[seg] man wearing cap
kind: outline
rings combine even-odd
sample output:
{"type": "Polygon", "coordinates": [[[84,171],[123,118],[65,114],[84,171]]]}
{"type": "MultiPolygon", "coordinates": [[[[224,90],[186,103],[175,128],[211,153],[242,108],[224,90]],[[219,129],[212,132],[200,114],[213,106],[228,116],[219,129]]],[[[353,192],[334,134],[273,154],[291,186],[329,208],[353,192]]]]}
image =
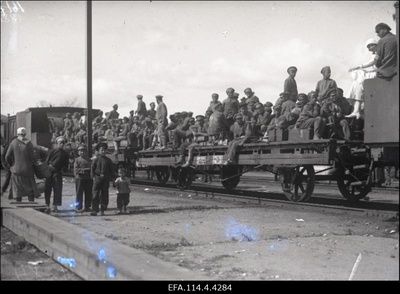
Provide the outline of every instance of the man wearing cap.
{"type": "Polygon", "coordinates": [[[189,116],[188,112],[184,111],[180,112],[180,117],[178,121],[178,126],[175,128],[173,136],[174,138],[174,143],[172,147],[174,149],[179,148],[182,142],[182,140],[189,138],[192,134],[190,130],[189,131],[191,117],[189,116]]]}
{"type": "Polygon", "coordinates": [[[196,118],[197,122],[189,127],[189,131],[194,140],[195,141],[191,143],[185,142],[180,145],[180,151],[178,161],[174,163],[176,164],[180,164],[184,163],[184,156],[186,148],[188,149],[188,153],[189,153],[188,157],[189,159],[183,167],[186,167],[190,165],[193,158],[193,153],[195,148],[201,146],[200,142],[205,142],[208,137],[207,128],[205,124],[205,117],[202,115],[197,115],[196,118]]]}
{"type": "Polygon", "coordinates": [[[62,137],[58,137],[56,140],[57,147],[53,149],[51,149],[47,157],[46,162],[48,165],[51,173],[50,177],[46,178],[45,185],[45,201],[47,206],[46,213],[50,213],[50,198],[53,189],[53,212],[58,212],[58,206],[62,206],[62,190],[63,186],[62,175],[62,171],[68,167],[69,163],[69,156],[68,152],[64,149],[65,139],[62,137]]]}
{"type": "Polygon", "coordinates": [[[239,112],[243,117],[244,121],[250,121],[253,116],[253,115],[252,111],[251,113],[246,102],[241,102],[239,105],[239,112]]]}
{"type": "Polygon", "coordinates": [[[252,90],[252,89],[248,87],[248,88],[245,89],[244,92],[246,96],[246,102],[249,109],[252,113],[254,110],[254,106],[255,104],[260,102],[259,99],[252,90]]]}
{"type": "Polygon", "coordinates": [[[73,136],[73,124],[72,117],[70,113],[66,113],[66,117],[64,119],[64,137],[68,142],[73,136]]]}
{"type": "Polygon", "coordinates": [[[129,119],[126,117],[124,117],[123,120],[122,130],[118,135],[118,136],[113,139],[114,150],[113,155],[117,155],[119,152],[120,143],[122,140],[126,140],[128,138],[128,134],[130,130],[129,127],[129,119]]]}
{"type": "Polygon", "coordinates": [[[143,114],[145,116],[147,115],[147,111],[145,102],[143,100],[143,96],[141,95],[137,95],[138,104],[136,112],[137,115],[143,114]]]}
{"type": "Polygon", "coordinates": [[[255,106],[255,114],[254,116],[256,121],[255,128],[255,134],[258,135],[263,136],[267,129],[267,127],[270,123],[272,119],[272,115],[269,113],[265,111],[264,107],[261,103],[257,103],[255,106]]]}
{"type": "Polygon", "coordinates": [[[323,75],[323,79],[317,82],[315,93],[316,91],[318,95],[318,99],[321,101],[325,100],[328,96],[328,94],[332,89],[336,90],[337,89],[337,85],[335,81],[331,79],[330,80],[331,74],[331,68],[328,66],[326,66],[321,69],[321,74],[323,75]]]}
{"type": "MultiPolygon", "coordinates": [[[[168,113],[167,108],[164,102],[163,101],[163,96],[161,95],[157,95],[156,98],[157,105],[156,114],[156,119],[158,124],[157,126],[156,133],[158,137],[160,145],[161,150],[167,147],[167,141],[165,129],[168,123],[168,118],[167,120],[168,113]]],[[[155,147],[155,144],[153,142],[152,147],[155,147]]]]}
{"type": "Polygon", "coordinates": [[[21,202],[23,196],[28,196],[28,200],[33,203],[35,196],[39,196],[39,195],[34,177],[33,163],[34,159],[34,147],[31,141],[26,138],[26,129],[22,127],[17,129],[17,138],[12,140],[8,148],[5,156],[5,160],[10,168],[11,174],[11,186],[10,191],[15,195],[18,202],[21,202]]]}
{"type": "Polygon", "coordinates": [[[232,140],[228,144],[227,157],[227,161],[224,162],[224,165],[237,164],[237,152],[239,147],[243,146],[243,144],[250,141],[251,137],[255,137],[255,120],[253,117],[251,121],[245,122],[242,115],[238,113],[234,117],[236,122],[231,127],[231,136],[232,140]]]}
{"type": "Polygon", "coordinates": [[[279,94],[279,98],[276,101],[274,105],[277,106],[279,105],[281,107],[283,103],[289,99],[289,93],[287,92],[283,92],[279,94]]]}
{"type": "Polygon", "coordinates": [[[117,112],[118,108],[118,105],[116,104],[113,105],[113,110],[110,111],[106,117],[107,119],[107,121],[114,120],[118,119],[119,117],[119,113],[117,112]]]}
{"type": "Polygon", "coordinates": [[[379,23],[375,28],[376,33],[380,39],[377,45],[376,52],[377,56],[375,64],[377,68],[377,77],[382,78],[391,78],[397,74],[397,44],[396,35],[391,33],[391,28],[387,24],[383,23],[379,23]]]}
{"type": "Polygon", "coordinates": [[[219,100],[218,102],[219,96],[217,93],[213,93],[212,95],[212,99],[208,108],[207,107],[207,111],[209,111],[214,112],[214,108],[217,103],[221,103],[220,102],[219,100]]]}
{"type": "Polygon", "coordinates": [[[227,88],[226,92],[228,96],[222,103],[223,109],[223,113],[229,124],[230,125],[234,124],[234,120],[233,118],[236,113],[238,113],[239,108],[239,104],[238,100],[234,98],[235,89],[231,88],[227,88]]]}
{"type": "Polygon", "coordinates": [[[307,101],[300,113],[299,118],[295,124],[295,127],[299,129],[307,129],[312,127],[314,131],[313,139],[316,140],[321,139],[323,135],[325,127],[325,121],[321,118],[320,113],[320,108],[316,101],[317,97],[310,92],[308,96],[309,100],[307,98],[307,101]]]}
{"type": "Polygon", "coordinates": [[[297,72],[297,68],[295,66],[291,66],[287,69],[287,73],[289,74],[289,77],[285,80],[284,85],[284,92],[285,92],[289,93],[289,99],[296,100],[298,95],[297,84],[295,78],[297,72]]]}
{"type": "Polygon", "coordinates": [[[109,201],[109,182],[115,179],[114,171],[114,167],[111,159],[106,156],[107,144],[105,143],[100,143],[95,147],[98,152],[98,157],[94,159],[91,168],[91,176],[93,180],[93,189],[92,210],[91,215],[96,216],[99,211],[102,216],[105,216],[104,211],[107,210],[108,205],[109,201]]]}
{"type": "Polygon", "coordinates": [[[341,138],[348,140],[350,139],[350,131],[348,121],[346,120],[344,111],[345,111],[338,101],[337,98],[337,89],[331,89],[328,93],[328,98],[323,104],[321,108],[321,116],[325,117],[328,125],[330,125],[332,129],[331,137],[335,136],[341,138]],[[341,127],[341,132],[338,131],[340,130],[338,127],[339,126],[341,127]]]}
{"type": "Polygon", "coordinates": [[[150,109],[148,110],[147,111],[147,116],[151,118],[152,119],[154,119],[156,115],[155,104],[156,103],[152,102],[148,105],[150,105],[150,109]]]}
{"type": "Polygon", "coordinates": [[[87,151],[85,146],[78,146],[78,156],[75,160],[74,165],[74,169],[76,192],[76,212],[86,212],[90,211],[91,204],[92,200],[92,193],[93,181],[90,175],[91,166],[91,162],[87,155],[87,151]],[[85,197],[84,202],[83,197],[85,197]]]}

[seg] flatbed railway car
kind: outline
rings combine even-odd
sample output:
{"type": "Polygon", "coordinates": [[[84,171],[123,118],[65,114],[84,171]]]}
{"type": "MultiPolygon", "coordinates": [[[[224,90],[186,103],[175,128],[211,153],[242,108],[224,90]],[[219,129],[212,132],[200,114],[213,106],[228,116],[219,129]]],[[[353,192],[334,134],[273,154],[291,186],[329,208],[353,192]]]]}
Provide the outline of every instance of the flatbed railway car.
{"type": "Polygon", "coordinates": [[[223,186],[227,189],[234,189],[240,181],[240,175],[255,169],[261,169],[278,174],[284,194],[290,201],[307,201],[312,195],[316,181],[325,180],[337,181],[339,189],[344,197],[350,200],[357,200],[366,196],[370,190],[370,185],[363,185],[358,182],[368,181],[368,172],[371,161],[367,155],[362,142],[347,142],[343,140],[322,139],[320,140],[307,140],[295,142],[288,141],[274,142],[261,142],[244,144],[239,151],[238,165],[223,165],[227,158],[226,154],[227,146],[205,146],[197,148],[194,156],[193,165],[185,168],[174,164],[178,158],[178,152],[173,150],[148,150],[139,152],[139,163],[153,169],[160,183],[165,183],[173,172],[177,174],[177,186],[181,189],[189,189],[195,174],[219,174],[223,186]],[[315,173],[314,165],[326,166],[334,172],[327,174],[323,174],[324,169],[315,173]],[[345,176],[347,170],[354,170],[354,167],[358,167],[358,178],[350,178],[345,176]]]}
{"type": "MultiPolygon", "coordinates": [[[[185,168],[175,164],[178,158],[178,152],[174,150],[147,150],[138,152],[138,163],[155,171],[159,183],[165,183],[171,174],[177,174],[177,186],[181,189],[189,189],[195,173],[212,174],[220,174],[221,184],[228,189],[236,188],[242,174],[248,171],[260,168],[278,174],[283,192],[290,201],[307,201],[312,195],[314,189],[315,181],[325,180],[336,181],[340,193],[348,200],[355,201],[364,198],[372,189],[374,182],[373,175],[376,168],[391,167],[399,168],[399,82],[398,74],[389,80],[379,78],[367,79],[364,83],[364,94],[365,98],[364,119],[353,122],[365,127],[356,129],[357,134],[352,134],[352,140],[337,140],[331,139],[311,140],[312,129],[304,130],[306,136],[298,136],[292,131],[279,131],[276,135],[277,140],[273,142],[261,142],[245,144],[239,150],[238,164],[232,165],[223,165],[226,159],[227,146],[204,146],[195,149],[193,165],[185,168]],[[326,167],[315,172],[314,166],[326,167]],[[327,169],[332,172],[326,173],[327,169]]],[[[399,0],[394,4],[396,11],[395,15],[397,32],[397,46],[399,27],[399,0]]],[[[397,61],[397,73],[399,73],[399,66],[397,61]]]]}

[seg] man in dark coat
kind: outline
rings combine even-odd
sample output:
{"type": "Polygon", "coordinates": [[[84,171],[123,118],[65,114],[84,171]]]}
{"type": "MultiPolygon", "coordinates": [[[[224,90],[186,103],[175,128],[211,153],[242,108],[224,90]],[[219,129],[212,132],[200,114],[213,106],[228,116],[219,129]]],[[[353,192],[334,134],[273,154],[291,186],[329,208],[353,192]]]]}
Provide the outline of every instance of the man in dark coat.
{"type": "Polygon", "coordinates": [[[297,98],[298,94],[297,84],[295,78],[295,77],[297,73],[297,69],[295,66],[290,66],[287,70],[288,75],[289,73],[289,77],[285,80],[284,85],[284,92],[290,93],[289,94],[289,99],[293,100],[294,102],[297,98]]]}
{"type": "Polygon", "coordinates": [[[18,128],[17,133],[17,139],[15,139],[11,142],[6,154],[5,159],[11,171],[11,188],[18,202],[22,201],[22,196],[28,196],[28,201],[33,202],[35,197],[39,195],[34,177],[33,163],[34,159],[34,148],[32,142],[25,138],[26,134],[25,128],[18,128]]]}
{"type": "Polygon", "coordinates": [[[396,35],[390,33],[391,29],[386,23],[380,23],[375,27],[375,31],[380,38],[377,45],[377,58],[375,62],[377,69],[377,77],[382,78],[390,78],[397,74],[397,41],[396,35]]]}
{"type": "Polygon", "coordinates": [[[106,156],[107,144],[105,143],[101,143],[96,146],[96,150],[98,151],[98,157],[93,160],[91,167],[91,176],[93,179],[93,192],[92,209],[91,216],[97,216],[97,214],[100,210],[100,215],[104,216],[105,215],[104,211],[107,210],[108,205],[109,201],[109,182],[115,179],[114,171],[114,167],[111,159],[106,156]]]}
{"type": "Polygon", "coordinates": [[[46,178],[45,183],[45,201],[47,206],[46,213],[50,213],[50,198],[52,189],[54,193],[53,200],[53,212],[58,212],[57,206],[62,206],[62,189],[63,185],[62,176],[62,171],[68,167],[69,163],[69,156],[68,152],[64,149],[65,139],[62,137],[58,137],[56,140],[57,148],[50,150],[50,151],[47,157],[46,162],[48,165],[51,173],[50,177],[46,178]]]}
{"type": "Polygon", "coordinates": [[[141,95],[137,95],[138,104],[137,108],[136,113],[138,116],[141,114],[144,116],[147,116],[147,111],[145,102],[143,100],[143,96],[141,95]]]}

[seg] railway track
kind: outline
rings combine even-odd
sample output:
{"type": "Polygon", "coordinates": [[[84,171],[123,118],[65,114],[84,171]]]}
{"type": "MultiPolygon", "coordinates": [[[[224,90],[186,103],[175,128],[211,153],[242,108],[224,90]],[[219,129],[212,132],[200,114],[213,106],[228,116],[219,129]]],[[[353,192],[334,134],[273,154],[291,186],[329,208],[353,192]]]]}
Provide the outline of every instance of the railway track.
{"type": "MultiPolygon", "coordinates": [[[[306,202],[294,202],[290,201],[284,196],[282,192],[274,192],[256,191],[237,188],[232,190],[228,190],[222,187],[216,185],[220,185],[219,180],[212,184],[205,184],[194,182],[189,189],[183,191],[177,188],[176,183],[172,182],[160,183],[156,180],[149,180],[137,178],[133,178],[130,183],[134,189],[143,190],[150,189],[158,192],[171,194],[184,195],[188,197],[202,197],[210,199],[220,200],[262,205],[272,207],[319,211],[325,213],[342,213],[352,215],[362,215],[389,219],[398,220],[399,216],[399,204],[394,202],[388,202],[376,200],[374,201],[363,201],[365,200],[351,202],[343,198],[335,197],[321,191],[316,190],[311,198],[306,202]]],[[[249,182],[277,183],[272,179],[263,180],[247,177],[242,180],[242,183],[249,182]]],[[[319,183],[315,186],[332,188],[334,187],[324,183],[319,183]]],[[[392,188],[390,190],[386,189],[378,189],[386,192],[391,191],[398,191],[398,189],[392,188]]],[[[72,174],[63,174],[67,177],[72,177],[72,174]]]]}

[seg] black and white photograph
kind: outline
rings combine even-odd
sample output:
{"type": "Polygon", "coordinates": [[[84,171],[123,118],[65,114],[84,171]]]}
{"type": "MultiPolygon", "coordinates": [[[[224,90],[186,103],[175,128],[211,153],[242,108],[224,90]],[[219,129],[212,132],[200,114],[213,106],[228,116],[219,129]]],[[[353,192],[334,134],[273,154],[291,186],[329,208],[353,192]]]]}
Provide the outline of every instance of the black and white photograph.
{"type": "Polygon", "coordinates": [[[399,281],[399,92],[398,63],[399,1],[1,1],[1,281],[136,281],[149,290],[165,292],[241,292],[266,286],[270,282],[321,281],[399,281]]]}

